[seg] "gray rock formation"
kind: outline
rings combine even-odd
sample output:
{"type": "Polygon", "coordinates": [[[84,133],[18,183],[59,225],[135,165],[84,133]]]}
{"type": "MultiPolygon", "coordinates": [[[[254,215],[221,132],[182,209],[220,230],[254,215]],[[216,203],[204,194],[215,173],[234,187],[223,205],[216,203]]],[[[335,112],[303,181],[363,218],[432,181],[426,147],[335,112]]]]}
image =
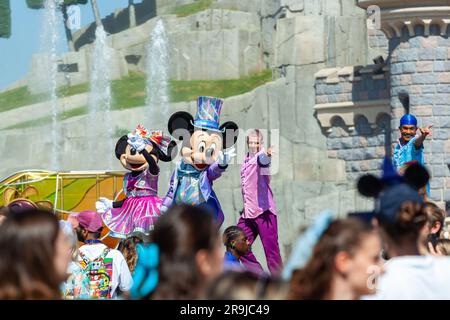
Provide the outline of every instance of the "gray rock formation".
{"type": "MultiPolygon", "coordinates": [[[[93,61],[91,61],[92,46],[87,46],[77,52],[69,52],[63,55],[58,61],[57,86],[73,86],[89,82],[93,61]]],[[[32,58],[31,69],[26,79],[26,85],[31,94],[36,94],[43,93],[48,91],[48,86],[49,80],[47,80],[48,73],[44,69],[46,65],[51,64],[42,62],[49,58],[48,55],[40,54],[35,54],[32,58]]],[[[118,50],[112,48],[112,61],[110,74],[112,80],[116,80],[128,75],[128,67],[125,59],[122,53],[118,50]]]]}

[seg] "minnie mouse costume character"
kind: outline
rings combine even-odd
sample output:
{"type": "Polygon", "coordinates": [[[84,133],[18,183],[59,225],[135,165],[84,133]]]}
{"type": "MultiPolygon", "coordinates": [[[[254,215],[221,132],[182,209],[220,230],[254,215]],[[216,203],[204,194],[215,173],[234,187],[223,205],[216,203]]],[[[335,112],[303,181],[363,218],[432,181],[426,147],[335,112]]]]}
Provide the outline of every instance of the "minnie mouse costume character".
{"type": "Polygon", "coordinates": [[[104,223],[111,231],[111,236],[118,238],[126,238],[128,234],[135,232],[141,232],[147,235],[160,215],[160,208],[162,200],[157,196],[159,171],[158,160],[168,162],[172,160],[171,154],[176,154],[176,145],[175,141],[170,141],[170,138],[163,136],[161,131],[157,131],[149,133],[142,125],[138,125],[134,132],[121,137],[116,145],[115,152],[117,157],[125,169],[130,170],[124,177],[123,184],[123,191],[127,197],[124,200],[115,202],[105,198],[101,198],[96,203],[97,210],[101,215],[104,223]]]}
{"type": "Polygon", "coordinates": [[[219,119],[224,100],[217,98],[200,96],[198,100],[198,110],[195,120],[188,112],[178,112],[172,115],[168,123],[169,132],[174,138],[183,141],[181,152],[182,158],[172,176],[168,192],[163,201],[162,212],[175,204],[183,203],[205,207],[216,219],[219,224],[223,224],[224,216],[219,201],[212,187],[213,181],[219,178],[226,169],[231,160],[235,156],[234,147],[225,153],[221,150],[229,148],[236,143],[238,135],[238,126],[233,122],[227,122],[219,126],[219,119]]]}

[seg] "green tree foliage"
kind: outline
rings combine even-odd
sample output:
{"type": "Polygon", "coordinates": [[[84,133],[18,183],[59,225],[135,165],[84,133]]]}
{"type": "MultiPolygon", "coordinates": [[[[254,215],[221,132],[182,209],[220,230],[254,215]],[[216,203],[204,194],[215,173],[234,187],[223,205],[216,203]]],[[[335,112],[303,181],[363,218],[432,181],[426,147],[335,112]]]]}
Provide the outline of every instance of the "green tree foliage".
{"type": "Polygon", "coordinates": [[[11,18],[10,1],[8,0],[0,0],[0,37],[3,38],[9,38],[11,35],[11,18]]]}

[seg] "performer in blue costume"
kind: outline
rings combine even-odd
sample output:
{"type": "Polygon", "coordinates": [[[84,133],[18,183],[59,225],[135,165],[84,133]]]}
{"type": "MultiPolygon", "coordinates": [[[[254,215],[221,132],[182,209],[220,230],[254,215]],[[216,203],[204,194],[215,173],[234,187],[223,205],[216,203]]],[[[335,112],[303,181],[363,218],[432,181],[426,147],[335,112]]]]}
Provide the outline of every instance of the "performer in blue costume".
{"type": "Polygon", "coordinates": [[[394,150],[393,160],[395,169],[400,172],[404,171],[404,166],[412,162],[417,162],[422,165],[424,165],[424,161],[423,150],[424,150],[423,143],[426,138],[431,132],[432,125],[422,128],[417,128],[417,118],[410,114],[405,114],[400,120],[400,124],[399,128],[401,136],[394,150]],[[416,136],[417,130],[420,130],[421,135],[416,136]]]}
{"type": "MultiPolygon", "coordinates": [[[[405,114],[400,120],[400,124],[399,128],[401,136],[394,150],[393,161],[395,169],[400,173],[403,174],[409,165],[416,162],[425,167],[423,152],[424,148],[423,143],[427,136],[431,134],[432,125],[422,128],[417,128],[417,118],[410,114],[405,114]],[[420,130],[421,135],[416,137],[417,130],[420,130]]],[[[421,193],[426,199],[430,193],[430,187],[428,183],[425,189],[421,193]]]]}

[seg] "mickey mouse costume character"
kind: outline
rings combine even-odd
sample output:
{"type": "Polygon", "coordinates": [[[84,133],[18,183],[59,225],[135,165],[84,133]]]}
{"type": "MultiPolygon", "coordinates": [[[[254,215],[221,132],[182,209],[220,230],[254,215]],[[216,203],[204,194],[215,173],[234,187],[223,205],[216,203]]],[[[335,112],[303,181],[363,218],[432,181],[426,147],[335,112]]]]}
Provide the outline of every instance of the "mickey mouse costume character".
{"type": "Polygon", "coordinates": [[[123,185],[123,191],[127,197],[124,200],[115,202],[105,198],[101,198],[96,203],[97,210],[101,215],[104,223],[111,231],[111,236],[118,238],[126,238],[127,235],[134,232],[140,232],[147,235],[160,215],[160,208],[162,200],[157,196],[159,171],[158,160],[168,162],[172,160],[171,154],[176,154],[176,143],[163,135],[161,131],[157,131],[149,133],[142,125],[138,125],[134,132],[121,137],[116,145],[115,152],[117,157],[125,169],[131,171],[124,176],[123,185]]]}
{"type": "Polygon", "coordinates": [[[220,226],[224,220],[224,215],[217,197],[212,187],[213,181],[219,178],[226,169],[231,160],[235,156],[234,147],[226,152],[221,150],[231,148],[236,142],[238,135],[238,126],[233,122],[227,122],[219,126],[219,119],[224,100],[217,98],[200,96],[198,100],[198,110],[195,120],[188,112],[177,112],[170,117],[168,124],[169,131],[173,138],[184,141],[181,151],[182,158],[172,176],[168,192],[163,201],[163,211],[175,204],[183,203],[205,207],[216,219],[220,226]]]}

